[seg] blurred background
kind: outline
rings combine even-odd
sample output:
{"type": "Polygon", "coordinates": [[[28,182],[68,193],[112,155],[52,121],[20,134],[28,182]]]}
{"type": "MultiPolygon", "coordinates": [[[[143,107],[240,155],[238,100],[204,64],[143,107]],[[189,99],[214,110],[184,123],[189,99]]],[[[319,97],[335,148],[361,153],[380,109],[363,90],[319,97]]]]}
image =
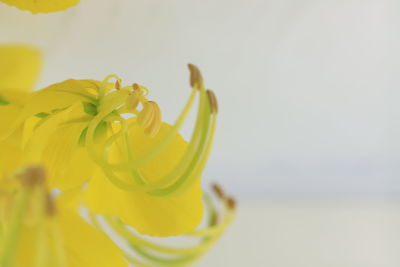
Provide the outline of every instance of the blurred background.
{"type": "MultiPolygon", "coordinates": [[[[25,42],[37,45],[45,51],[45,65],[38,88],[69,78],[86,78],[101,79],[112,72],[120,75],[127,84],[137,82],[151,88],[150,97],[160,104],[166,121],[173,122],[189,94],[187,62],[195,63],[202,69],[206,84],[216,92],[220,105],[219,127],[214,151],[204,176],[205,186],[211,181],[218,181],[226,190],[236,196],[240,204],[238,218],[217,246],[197,266],[240,266],[309,267],[313,266],[400,267],[400,204],[398,196],[400,189],[400,143],[398,139],[400,132],[400,77],[397,73],[400,67],[399,2],[386,0],[317,1],[313,0],[201,0],[81,0],[81,4],[66,12],[37,16],[0,4],[0,42],[25,42]]],[[[192,124],[188,123],[185,134],[189,134],[192,124]]]]}

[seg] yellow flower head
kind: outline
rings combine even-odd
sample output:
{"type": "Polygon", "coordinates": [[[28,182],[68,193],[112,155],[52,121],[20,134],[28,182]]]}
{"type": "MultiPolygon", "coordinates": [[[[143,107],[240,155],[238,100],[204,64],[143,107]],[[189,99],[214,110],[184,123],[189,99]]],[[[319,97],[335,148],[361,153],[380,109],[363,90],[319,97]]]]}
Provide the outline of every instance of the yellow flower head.
{"type": "Polygon", "coordinates": [[[22,10],[26,10],[32,12],[33,14],[40,13],[47,13],[61,11],[65,10],[77,4],[81,0],[0,0],[0,2],[16,7],[22,10]]]}
{"type": "Polygon", "coordinates": [[[144,234],[160,236],[176,235],[190,231],[199,224],[203,216],[202,193],[200,186],[200,178],[210,153],[214,134],[218,108],[216,98],[213,92],[205,89],[200,71],[193,65],[189,65],[192,92],[181,114],[172,126],[162,122],[160,108],[156,102],[147,99],[148,89],[137,84],[122,87],[120,78],[114,75],[107,76],[102,82],[91,80],[68,80],[34,93],[9,126],[9,131],[5,133],[0,138],[6,138],[22,127],[24,131],[22,141],[24,149],[22,164],[44,164],[50,173],[49,185],[64,190],[79,187],[88,181],[83,198],[86,205],[95,213],[120,217],[125,222],[144,234]],[[191,139],[188,143],[179,135],[179,131],[197,96],[199,100],[197,118],[191,139]]]}

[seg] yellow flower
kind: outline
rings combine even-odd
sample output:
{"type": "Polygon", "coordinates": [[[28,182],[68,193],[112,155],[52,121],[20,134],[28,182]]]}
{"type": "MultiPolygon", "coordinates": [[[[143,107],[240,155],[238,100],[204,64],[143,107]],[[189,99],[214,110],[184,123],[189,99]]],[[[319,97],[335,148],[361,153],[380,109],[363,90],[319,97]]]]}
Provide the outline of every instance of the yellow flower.
{"type": "Polygon", "coordinates": [[[75,213],[59,204],[63,202],[56,204],[45,188],[44,170],[40,167],[30,167],[10,178],[1,180],[0,187],[0,203],[1,207],[0,222],[2,226],[0,230],[1,241],[0,246],[0,267],[24,267],[28,266],[53,267],[91,267],[128,266],[119,248],[103,233],[94,227],[88,224],[75,213]]]}
{"type": "Polygon", "coordinates": [[[223,211],[219,213],[208,195],[204,195],[206,206],[206,228],[193,230],[203,218],[203,194],[200,188],[200,177],[210,151],[214,131],[217,108],[216,98],[211,91],[205,90],[200,72],[190,64],[192,93],[174,126],[162,122],[160,109],[155,102],[147,100],[147,88],[136,84],[121,88],[121,80],[115,76],[109,76],[102,82],[91,80],[69,80],[36,92],[29,92],[37,76],[41,60],[39,53],[30,47],[0,47],[0,54],[4,60],[0,64],[0,127],[0,222],[7,227],[0,230],[0,266],[7,266],[95,266],[126,266],[120,251],[105,235],[81,219],[76,212],[82,201],[89,208],[93,224],[102,231],[98,218],[127,243],[128,251],[124,251],[125,259],[136,266],[184,266],[201,257],[222,234],[234,217],[234,201],[220,190],[215,190],[222,203],[223,211]],[[16,186],[9,177],[13,177],[11,169],[28,163],[41,163],[48,167],[50,175],[49,186],[69,191],[57,198],[58,210],[54,212],[53,203],[43,188],[43,179],[26,179],[35,169],[29,169],[22,176],[23,186],[16,186]],[[146,235],[165,236],[186,233],[185,237],[198,239],[198,244],[191,247],[175,247],[162,245],[149,240],[130,230],[129,225],[146,235]],[[199,106],[195,128],[188,144],[178,132],[195,100],[199,95],[199,106]],[[115,77],[116,83],[108,82],[115,77]]]}
{"type": "Polygon", "coordinates": [[[61,11],[65,10],[77,4],[80,0],[0,0],[0,2],[16,7],[22,10],[27,10],[33,13],[33,14],[40,13],[47,13],[61,11]]]}
{"type": "Polygon", "coordinates": [[[200,178],[210,153],[215,128],[217,109],[216,97],[211,90],[205,90],[200,72],[195,66],[190,64],[192,93],[187,103],[174,125],[163,124],[158,104],[147,99],[148,89],[137,84],[121,87],[121,81],[116,75],[110,75],[102,82],[90,80],[68,80],[34,93],[30,99],[0,138],[7,138],[20,128],[24,128],[22,142],[24,147],[23,164],[44,164],[50,173],[49,185],[64,190],[80,187],[88,181],[83,200],[91,211],[102,215],[117,216],[143,234],[159,236],[176,235],[190,231],[199,224],[203,216],[202,193],[200,186],[200,178]],[[198,95],[199,105],[195,127],[189,143],[185,142],[178,132],[198,95]],[[116,83],[111,83],[109,79],[115,79],[116,83]]]}
{"type": "MultiPolygon", "coordinates": [[[[29,98],[28,92],[32,89],[37,79],[42,62],[41,53],[33,47],[21,45],[2,45],[0,49],[0,117],[1,121],[0,126],[0,137],[9,131],[9,127],[13,122],[26,102],[29,98]]],[[[21,155],[21,141],[22,129],[18,128],[13,135],[9,135],[7,139],[0,141],[0,176],[5,176],[13,169],[18,166],[21,155]]]]}

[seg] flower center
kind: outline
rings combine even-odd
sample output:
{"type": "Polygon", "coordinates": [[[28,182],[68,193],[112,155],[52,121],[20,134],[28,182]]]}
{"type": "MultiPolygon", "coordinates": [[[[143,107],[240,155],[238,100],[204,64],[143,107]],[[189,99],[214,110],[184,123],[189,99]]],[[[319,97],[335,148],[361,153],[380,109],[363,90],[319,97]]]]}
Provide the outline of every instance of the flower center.
{"type": "Polygon", "coordinates": [[[161,127],[161,111],[155,102],[146,100],[147,89],[137,84],[121,88],[121,81],[118,77],[113,75],[109,76],[103,81],[96,115],[89,124],[85,140],[89,153],[96,163],[101,166],[108,179],[115,185],[121,189],[131,191],[146,192],[155,196],[163,196],[176,194],[192,186],[200,176],[205,166],[211,150],[216,123],[216,117],[218,110],[217,100],[214,93],[210,90],[205,90],[201,73],[195,66],[190,64],[190,83],[192,87],[192,92],[182,112],[170,130],[162,137],[160,141],[143,154],[140,158],[133,158],[131,139],[129,135],[129,129],[134,124],[138,124],[149,138],[155,136],[161,127]],[[164,150],[173,140],[179,132],[198,94],[199,106],[194,130],[185,153],[171,172],[167,174],[156,182],[149,183],[148,179],[142,174],[140,168],[152,160],[164,150]],[[118,130],[106,139],[99,149],[94,140],[97,129],[102,121],[119,124],[118,130]],[[110,150],[117,140],[122,140],[122,145],[125,149],[126,155],[119,164],[110,162],[110,150]],[[118,177],[117,172],[125,172],[133,179],[130,183],[118,177]],[[128,121],[122,116],[125,112],[136,115],[137,121],[128,121]],[[111,90],[106,94],[111,78],[117,79],[111,90]],[[136,109],[140,104],[141,110],[136,109]]]}

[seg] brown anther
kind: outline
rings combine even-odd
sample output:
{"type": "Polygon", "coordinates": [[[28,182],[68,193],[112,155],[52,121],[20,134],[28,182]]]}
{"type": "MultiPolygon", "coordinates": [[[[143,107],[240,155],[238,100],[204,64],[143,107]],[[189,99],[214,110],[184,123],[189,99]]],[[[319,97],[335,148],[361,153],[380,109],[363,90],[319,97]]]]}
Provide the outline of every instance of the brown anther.
{"type": "Polygon", "coordinates": [[[210,104],[211,112],[215,114],[218,113],[218,104],[216,96],[212,90],[207,90],[207,93],[210,104]]]}
{"type": "Polygon", "coordinates": [[[229,209],[233,210],[235,209],[237,204],[236,205],[236,200],[234,198],[230,197],[229,196],[226,200],[226,203],[229,209]]]}
{"type": "Polygon", "coordinates": [[[134,90],[135,91],[139,91],[140,93],[141,89],[141,88],[139,84],[135,83],[132,85],[132,87],[134,90]]]}
{"type": "Polygon", "coordinates": [[[188,64],[188,66],[190,73],[190,84],[192,87],[196,87],[197,89],[201,89],[203,86],[203,80],[202,75],[200,71],[196,66],[192,64],[188,64]]]}
{"type": "Polygon", "coordinates": [[[50,217],[51,217],[55,215],[57,210],[56,211],[56,206],[54,198],[49,194],[46,194],[46,214],[50,217]]]}
{"type": "Polygon", "coordinates": [[[223,199],[225,198],[225,194],[224,191],[221,186],[215,183],[215,184],[212,185],[212,188],[214,192],[217,196],[218,198],[223,199]]]}
{"type": "Polygon", "coordinates": [[[21,182],[24,186],[30,187],[41,186],[45,185],[46,178],[46,174],[44,168],[40,166],[35,166],[33,167],[28,167],[22,174],[18,176],[21,182]]]}
{"type": "Polygon", "coordinates": [[[115,88],[118,90],[122,89],[121,88],[121,83],[119,79],[117,80],[116,80],[115,84],[115,88]]]}

